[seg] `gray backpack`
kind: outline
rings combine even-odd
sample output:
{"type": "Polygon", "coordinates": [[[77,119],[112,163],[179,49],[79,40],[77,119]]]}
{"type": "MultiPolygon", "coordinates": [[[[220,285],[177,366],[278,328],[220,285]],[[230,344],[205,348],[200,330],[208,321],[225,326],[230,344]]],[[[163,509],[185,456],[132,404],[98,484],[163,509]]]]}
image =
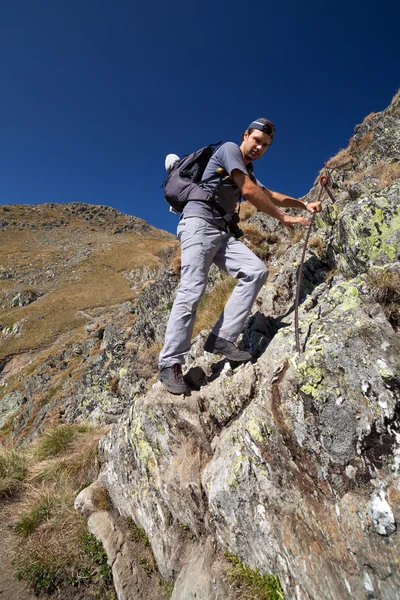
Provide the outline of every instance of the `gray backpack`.
{"type": "MultiPolygon", "coordinates": [[[[193,200],[208,202],[213,201],[219,182],[216,186],[212,195],[206,192],[199,184],[208,162],[212,155],[222,142],[216,144],[210,144],[198,150],[179,159],[173,167],[163,186],[165,199],[172,208],[174,212],[180,213],[188,201],[193,200]]],[[[215,175],[205,180],[204,183],[212,179],[215,175]]],[[[227,173],[221,173],[220,182],[222,178],[227,173]]]]}

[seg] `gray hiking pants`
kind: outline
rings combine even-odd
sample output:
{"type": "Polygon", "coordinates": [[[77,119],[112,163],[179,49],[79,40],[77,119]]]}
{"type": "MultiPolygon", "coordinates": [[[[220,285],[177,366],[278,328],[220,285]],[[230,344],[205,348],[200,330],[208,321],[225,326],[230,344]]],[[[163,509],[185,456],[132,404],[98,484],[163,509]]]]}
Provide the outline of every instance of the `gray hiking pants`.
{"type": "Polygon", "coordinates": [[[178,226],[177,233],[181,246],[181,280],[169,318],[164,345],[159,357],[159,368],[169,367],[177,363],[183,364],[185,355],[189,351],[198,304],[206,287],[209,268],[214,262],[220,269],[239,280],[212,331],[216,335],[227,340],[234,342],[242,330],[253,303],[259,291],[267,279],[268,272],[263,262],[241,242],[237,240],[228,232],[222,231],[200,217],[183,217],[178,226]]]}

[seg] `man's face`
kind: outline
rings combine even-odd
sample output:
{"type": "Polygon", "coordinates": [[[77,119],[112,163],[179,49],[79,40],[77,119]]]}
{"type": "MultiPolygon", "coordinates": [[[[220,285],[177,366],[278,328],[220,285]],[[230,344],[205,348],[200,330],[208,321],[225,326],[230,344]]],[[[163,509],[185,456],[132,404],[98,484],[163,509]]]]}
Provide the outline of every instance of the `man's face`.
{"type": "Polygon", "coordinates": [[[254,161],[261,157],[270,145],[272,141],[271,137],[267,134],[261,131],[257,130],[253,130],[251,133],[245,132],[243,141],[241,145],[241,149],[245,160],[250,161],[254,161]]]}

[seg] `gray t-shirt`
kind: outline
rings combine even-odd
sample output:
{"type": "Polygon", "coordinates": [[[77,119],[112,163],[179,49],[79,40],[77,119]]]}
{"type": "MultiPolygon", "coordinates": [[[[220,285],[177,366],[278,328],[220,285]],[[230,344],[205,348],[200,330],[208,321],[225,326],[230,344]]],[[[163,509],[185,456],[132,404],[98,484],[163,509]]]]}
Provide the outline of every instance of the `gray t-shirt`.
{"type": "MultiPolygon", "coordinates": [[[[233,170],[237,169],[245,174],[250,175],[256,184],[262,189],[264,187],[252,174],[253,167],[251,162],[246,166],[243,161],[243,157],[238,145],[232,142],[226,142],[218,148],[209,161],[202,177],[202,181],[209,179],[211,180],[199,185],[211,195],[220,180],[220,175],[216,172],[220,167],[228,174],[222,179],[215,197],[216,202],[230,215],[234,213],[237,202],[241,200],[241,192],[230,176],[233,170]]],[[[226,223],[216,208],[206,202],[192,200],[187,203],[183,211],[184,217],[193,216],[200,217],[222,229],[226,229],[226,223]]]]}

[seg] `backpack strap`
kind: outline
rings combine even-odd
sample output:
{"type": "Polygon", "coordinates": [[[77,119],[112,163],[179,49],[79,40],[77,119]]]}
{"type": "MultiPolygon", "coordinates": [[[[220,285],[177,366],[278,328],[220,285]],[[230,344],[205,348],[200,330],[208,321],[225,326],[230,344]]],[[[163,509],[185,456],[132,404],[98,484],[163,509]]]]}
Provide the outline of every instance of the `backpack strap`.
{"type": "MultiPolygon", "coordinates": [[[[214,208],[215,208],[220,215],[227,224],[228,226],[232,221],[232,216],[227,213],[224,209],[215,199],[218,189],[222,181],[228,174],[224,169],[220,168],[217,171],[218,174],[220,171],[220,177],[212,193],[205,202],[207,202],[214,208]]],[[[250,167],[246,169],[251,180],[256,184],[256,178],[253,172],[253,166],[250,162],[250,167]]],[[[213,175],[208,178],[202,181],[201,183],[206,183],[213,179],[215,175],[213,175]]],[[[233,213],[239,216],[240,212],[240,202],[239,204],[238,212],[233,213]]]]}
{"type": "MultiPolygon", "coordinates": [[[[206,201],[214,208],[215,208],[220,215],[228,226],[232,221],[232,216],[227,213],[224,209],[215,199],[217,192],[222,181],[227,174],[226,170],[220,169],[217,171],[221,171],[219,180],[213,190],[212,194],[208,197],[206,201]]],[[[203,182],[207,182],[212,179],[214,175],[207,179],[203,182]]]]}

